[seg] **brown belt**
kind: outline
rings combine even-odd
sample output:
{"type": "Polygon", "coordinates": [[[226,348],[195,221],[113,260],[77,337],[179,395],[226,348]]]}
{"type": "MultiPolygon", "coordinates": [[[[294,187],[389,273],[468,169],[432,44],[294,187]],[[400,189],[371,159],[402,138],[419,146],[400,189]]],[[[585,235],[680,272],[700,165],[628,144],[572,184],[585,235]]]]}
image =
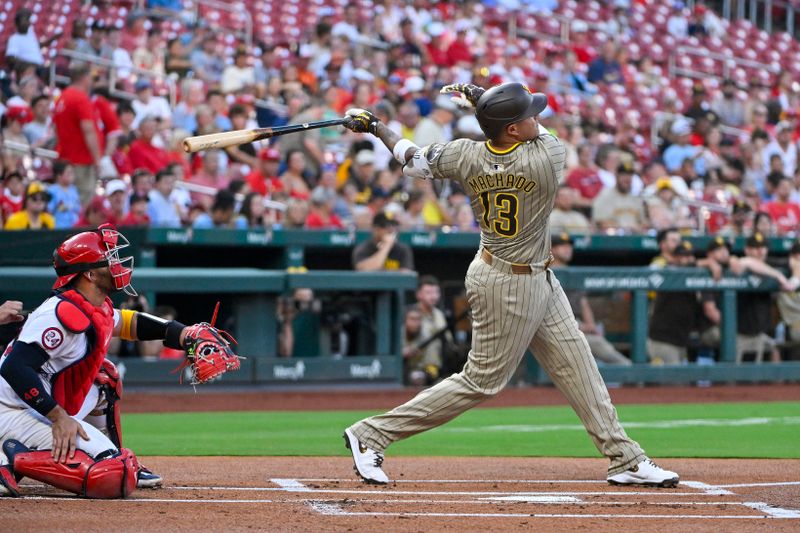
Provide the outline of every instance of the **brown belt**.
{"type": "MultiPolygon", "coordinates": [[[[514,274],[530,274],[534,271],[530,264],[520,264],[505,262],[510,265],[511,272],[514,274]]],[[[481,248],[481,258],[486,264],[491,265],[496,261],[501,261],[493,256],[486,248],[481,248]]],[[[549,267],[553,260],[553,256],[551,254],[543,265],[543,270],[545,270],[549,267]]]]}

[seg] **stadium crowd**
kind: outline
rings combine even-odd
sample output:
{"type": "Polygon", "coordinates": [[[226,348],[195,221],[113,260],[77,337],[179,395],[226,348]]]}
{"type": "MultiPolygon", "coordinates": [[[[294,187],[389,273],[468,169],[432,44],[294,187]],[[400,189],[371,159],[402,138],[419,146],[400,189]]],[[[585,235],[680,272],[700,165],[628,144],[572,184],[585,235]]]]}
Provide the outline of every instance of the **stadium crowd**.
{"type": "MultiPolygon", "coordinates": [[[[34,13],[22,6],[13,13],[14,31],[2,54],[6,72],[0,97],[2,117],[2,225],[6,230],[60,228],[101,224],[249,228],[369,228],[376,212],[391,213],[403,229],[446,228],[452,231],[477,231],[466,194],[454,184],[407,180],[389,152],[371,137],[331,128],[278,137],[274,141],[186,155],[179,144],[185,136],[244,128],[274,126],[340,117],[348,107],[370,108],[390,127],[421,146],[460,137],[483,138],[474,115],[437,91],[448,82],[471,82],[487,87],[503,81],[521,81],[548,94],[551,102],[541,121],[564,141],[568,150],[566,178],[558,193],[552,217],[552,232],[634,234],[669,228],[734,236],[750,235],[755,227],[764,235],[795,235],[800,223],[800,174],[798,163],[800,84],[786,71],[769,80],[695,82],[686,102],[670,87],[658,87],[660,67],[649,58],[629,61],[627,47],[611,38],[598,47],[588,44],[586,22],[574,20],[569,43],[517,39],[500,61],[485,63],[490,43],[481,26],[482,2],[376,1],[381,15],[366,19],[355,3],[336,9],[321,9],[311,32],[291,42],[239,44],[231,51],[204,20],[189,21],[180,31],[164,30],[164,11],[181,7],[174,2],[134,2],[132,7],[159,7],[131,11],[121,26],[103,18],[103,10],[90,22],[79,18],[62,34],[37,36],[30,23],[34,13]],[[602,95],[615,86],[657,93],[664,110],[652,139],[633,102],[628,113],[609,114],[602,95]],[[78,55],[55,57],[57,74],[69,76],[69,85],[51,84],[41,48],[56,38],[78,55]],[[58,157],[51,162],[35,155],[38,148],[54,150],[58,157]],[[164,80],[171,80],[177,86],[173,99],[164,80]]],[[[699,2],[692,11],[675,1],[667,28],[675,39],[712,38],[725,30],[723,22],[699,2]]],[[[637,32],[626,16],[631,2],[614,0],[608,33],[619,37],[637,32]]],[[[559,2],[525,2],[527,9],[550,8],[559,2]]]]}

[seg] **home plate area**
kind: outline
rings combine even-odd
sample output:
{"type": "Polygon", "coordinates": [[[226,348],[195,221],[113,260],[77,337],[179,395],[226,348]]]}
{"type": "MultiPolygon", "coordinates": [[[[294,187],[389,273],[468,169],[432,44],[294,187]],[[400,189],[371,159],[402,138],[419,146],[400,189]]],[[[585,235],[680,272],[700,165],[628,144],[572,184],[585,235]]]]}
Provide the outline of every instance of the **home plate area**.
{"type": "Polygon", "coordinates": [[[290,479],[272,478],[271,482],[278,487],[264,487],[264,491],[284,495],[292,494],[296,499],[285,497],[271,501],[300,501],[315,512],[327,516],[385,516],[503,518],[583,518],[688,519],[762,519],[767,518],[800,519],[800,512],[773,506],[766,503],[745,501],[733,491],[698,481],[685,481],[680,489],[668,490],[637,487],[611,487],[603,481],[593,480],[398,480],[385,488],[368,486],[347,479],[290,479]]]}
{"type": "Polygon", "coordinates": [[[534,527],[557,531],[582,530],[598,531],[647,530],[664,526],[684,531],[725,531],[735,526],[737,533],[757,530],[800,531],[800,462],[793,460],[670,460],[664,464],[689,475],[674,489],[610,486],[602,479],[590,479],[604,469],[605,461],[593,459],[393,457],[388,471],[395,479],[386,486],[367,485],[350,476],[352,463],[349,458],[289,457],[277,458],[148,458],[147,466],[164,474],[168,484],[161,490],[138,490],[127,500],[88,502],[25,480],[22,499],[0,499],[0,510],[8,510],[9,527],[22,526],[34,518],[64,529],[103,530],[100,509],[127,518],[115,530],[136,531],[145,519],[148,531],[249,531],[331,531],[348,529],[370,531],[484,531],[497,528],[523,531],[534,527]]]}

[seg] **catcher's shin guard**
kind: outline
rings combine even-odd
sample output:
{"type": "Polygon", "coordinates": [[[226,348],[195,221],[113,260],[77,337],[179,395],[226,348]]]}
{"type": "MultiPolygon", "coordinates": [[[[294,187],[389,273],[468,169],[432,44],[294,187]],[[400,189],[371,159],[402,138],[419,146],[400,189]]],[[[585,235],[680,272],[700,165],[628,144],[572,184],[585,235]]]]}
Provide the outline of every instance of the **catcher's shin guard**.
{"type": "Polygon", "coordinates": [[[29,477],[86,498],[99,499],[108,499],[125,498],[135,490],[137,477],[138,463],[134,454],[129,449],[123,449],[96,461],[83,451],[77,450],[73,459],[69,460],[65,463],[58,463],[54,461],[50,450],[24,451],[14,454],[12,467],[15,474],[29,477]]]}
{"type": "Polygon", "coordinates": [[[102,365],[95,378],[95,383],[103,393],[107,405],[103,411],[106,419],[105,433],[118,449],[122,449],[122,427],[120,421],[120,410],[119,401],[121,400],[123,388],[121,379],[115,365],[108,360],[104,360],[102,365]]]}

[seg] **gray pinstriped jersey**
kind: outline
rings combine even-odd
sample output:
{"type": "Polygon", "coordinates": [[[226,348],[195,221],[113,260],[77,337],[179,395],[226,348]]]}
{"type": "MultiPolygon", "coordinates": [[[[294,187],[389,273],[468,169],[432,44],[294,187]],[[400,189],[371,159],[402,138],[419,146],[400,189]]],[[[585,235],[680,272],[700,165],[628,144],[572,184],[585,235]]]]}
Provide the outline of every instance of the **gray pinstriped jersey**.
{"type": "Polygon", "coordinates": [[[518,145],[504,154],[489,149],[487,143],[461,139],[445,144],[436,144],[425,147],[424,151],[434,178],[458,180],[469,197],[473,212],[481,227],[481,244],[499,258],[516,263],[538,263],[548,258],[550,248],[549,219],[558,185],[562,181],[565,162],[565,148],[558,138],[550,134],[541,134],[535,139],[518,145]]]}

